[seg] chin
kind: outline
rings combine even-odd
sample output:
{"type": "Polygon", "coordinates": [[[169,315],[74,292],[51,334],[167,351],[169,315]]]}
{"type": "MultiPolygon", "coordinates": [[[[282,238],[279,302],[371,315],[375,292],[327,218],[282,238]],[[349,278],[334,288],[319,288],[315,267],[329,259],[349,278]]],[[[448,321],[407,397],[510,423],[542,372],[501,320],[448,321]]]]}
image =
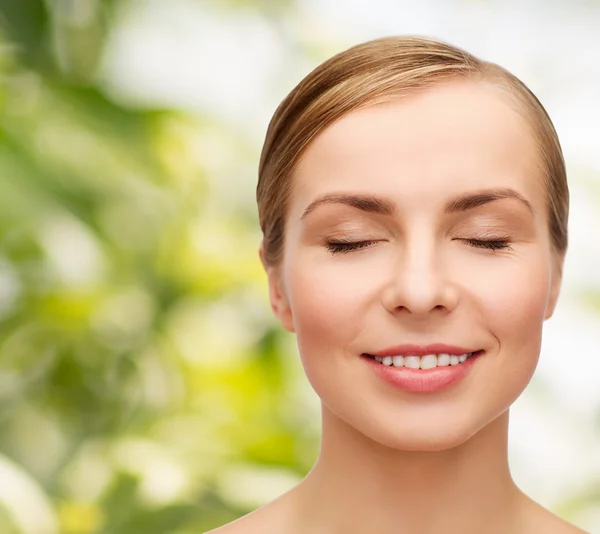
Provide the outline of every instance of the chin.
{"type": "Polygon", "coordinates": [[[459,433],[450,431],[442,432],[438,429],[434,430],[430,429],[428,431],[414,432],[408,435],[396,436],[392,435],[372,436],[371,439],[388,448],[400,451],[423,452],[439,452],[452,449],[461,445],[468,441],[474,435],[469,433],[459,433]]]}
{"type": "Polygon", "coordinates": [[[373,441],[388,448],[396,450],[407,451],[438,452],[455,448],[465,443],[477,433],[477,429],[459,428],[452,428],[447,425],[432,424],[398,430],[390,433],[389,429],[382,429],[378,432],[370,432],[363,435],[373,441]]]}
{"type": "Polygon", "coordinates": [[[344,421],[345,425],[352,427],[350,432],[356,435],[357,439],[365,438],[370,442],[391,449],[402,451],[438,452],[452,449],[460,446],[472,439],[494,429],[497,425],[493,424],[498,417],[494,414],[477,413],[471,412],[450,417],[447,410],[429,409],[431,410],[411,410],[395,416],[386,417],[381,414],[362,414],[368,417],[352,417],[344,421]]]}

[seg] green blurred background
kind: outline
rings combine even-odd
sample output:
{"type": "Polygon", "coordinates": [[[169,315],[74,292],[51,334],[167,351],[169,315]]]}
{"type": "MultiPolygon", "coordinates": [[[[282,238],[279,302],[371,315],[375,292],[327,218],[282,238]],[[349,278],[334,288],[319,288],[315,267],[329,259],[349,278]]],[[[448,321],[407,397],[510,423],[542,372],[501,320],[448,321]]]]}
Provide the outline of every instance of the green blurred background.
{"type": "MultiPolygon", "coordinates": [[[[319,405],[302,374],[293,337],[278,328],[268,306],[266,281],[256,253],[260,239],[254,195],[259,152],[269,118],[276,105],[302,76],[331,54],[362,40],[392,33],[441,33],[433,26],[371,20],[361,29],[339,20],[333,3],[264,0],[188,1],[77,0],[0,0],[0,530],[1,534],[200,533],[230,521],[284,492],[306,475],[318,453],[319,405]]],[[[564,401],[581,383],[563,391],[540,373],[520,408],[512,454],[521,483],[562,516],[588,528],[600,526],[600,373],[587,387],[591,396],[570,404],[564,401]],[[548,451],[547,463],[530,464],[540,448],[548,451]]],[[[589,325],[582,351],[597,372],[600,282],[574,270],[568,289],[575,315],[564,316],[552,339],[560,340],[572,321],[589,325]]],[[[577,155],[578,196],[590,203],[580,227],[598,223],[599,165],[577,155]]],[[[467,14],[480,9],[483,17],[494,17],[494,2],[447,2],[467,14]]],[[[545,88],[544,64],[513,64],[535,74],[545,88]]],[[[598,261],[597,241],[580,252],[585,260],[598,261]]],[[[560,349],[545,371],[555,377],[552,361],[562,364],[560,349]]],[[[436,12],[434,1],[417,18],[436,12]]],[[[561,103],[549,97],[560,116],[561,103]]]]}

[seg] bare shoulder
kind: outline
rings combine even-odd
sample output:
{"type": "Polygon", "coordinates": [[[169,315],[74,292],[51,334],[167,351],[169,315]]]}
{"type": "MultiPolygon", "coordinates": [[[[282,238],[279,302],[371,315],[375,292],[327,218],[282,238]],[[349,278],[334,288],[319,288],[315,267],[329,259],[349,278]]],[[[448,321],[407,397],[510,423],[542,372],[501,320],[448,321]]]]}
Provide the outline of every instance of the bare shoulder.
{"type": "Polygon", "coordinates": [[[286,494],[279,498],[248,514],[228,524],[205,533],[206,534],[279,534],[282,532],[292,533],[293,518],[294,516],[290,501],[286,494]]]}
{"type": "Polygon", "coordinates": [[[257,510],[225,525],[205,533],[206,534],[270,534],[275,532],[274,528],[269,526],[268,518],[259,510],[257,510]]]}
{"type": "Polygon", "coordinates": [[[550,520],[546,521],[546,525],[542,525],[546,534],[591,534],[562,519],[558,517],[553,515],[550,520]]]}
{"type": "Polygon", "coordinates": [[[527,534],[532,533],[544,532],[544,534],[591,534],[566,521],[534,501],[530,501],[530,519],[528,522],[527,534]]]}

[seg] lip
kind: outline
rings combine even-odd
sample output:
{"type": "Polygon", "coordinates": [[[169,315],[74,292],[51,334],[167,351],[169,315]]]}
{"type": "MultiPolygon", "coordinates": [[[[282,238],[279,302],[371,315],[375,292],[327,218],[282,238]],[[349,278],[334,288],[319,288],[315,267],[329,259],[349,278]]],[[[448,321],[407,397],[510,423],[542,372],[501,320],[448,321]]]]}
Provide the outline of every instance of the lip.
{"type": "Polygon", "coordinates": [[[465,378],[481,358],[485,351],[466,351],[476,353],[465,361],[454,366],[438,367],[426,370],[389,366],[379,363],[367,354],[361,355],[361,360],[368,364],[376,375],[391,386],[412,393],[432,393],[445,390],[457,384],[465,378]]]}
{"type": "Polygon", "coordinates": [[[440,343],[431,344],[423,346],[406,344],[387,348],[377,352],[368,353],[368,355],[382,357],[400,355],[407,356],[405,355],[424,356],[430,354],[440,354],[444,353],[452,355],[460,355],[478,351],[478,349],[471,349],[440,343]]]}

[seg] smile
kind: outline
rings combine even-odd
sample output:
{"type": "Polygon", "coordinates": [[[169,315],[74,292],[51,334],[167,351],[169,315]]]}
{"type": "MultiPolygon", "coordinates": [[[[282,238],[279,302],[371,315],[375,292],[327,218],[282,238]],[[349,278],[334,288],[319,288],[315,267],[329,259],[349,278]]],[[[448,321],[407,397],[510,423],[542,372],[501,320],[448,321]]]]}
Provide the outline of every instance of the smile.
{"type": "Polygon", "coordinates": [[[408,354],[404,355],[382,356],[369,355],[365,353],[361,355],[361,360],[368,364],[374,374],[385,382],[394,387],[412,393],[432,393],[444,390],[457,384],[467,377],[485,352],[484,350],[473,351],[460,354],[439,353],[425,354],[421,356],[408,354]]]}
{"type": "Polygon", "coordinates": [[[364,355],[383,365],[390,367],[404,367],[414,369],[421,369],[426,370],[438,367],[455,366],[465,362],[468,358],[472,357],[483,351],[478,351],[457,355],[452,355],[447,353],[431,354],[421,356],[413,355],[399,355],[382,357],[366,354],[364,355]]]}

